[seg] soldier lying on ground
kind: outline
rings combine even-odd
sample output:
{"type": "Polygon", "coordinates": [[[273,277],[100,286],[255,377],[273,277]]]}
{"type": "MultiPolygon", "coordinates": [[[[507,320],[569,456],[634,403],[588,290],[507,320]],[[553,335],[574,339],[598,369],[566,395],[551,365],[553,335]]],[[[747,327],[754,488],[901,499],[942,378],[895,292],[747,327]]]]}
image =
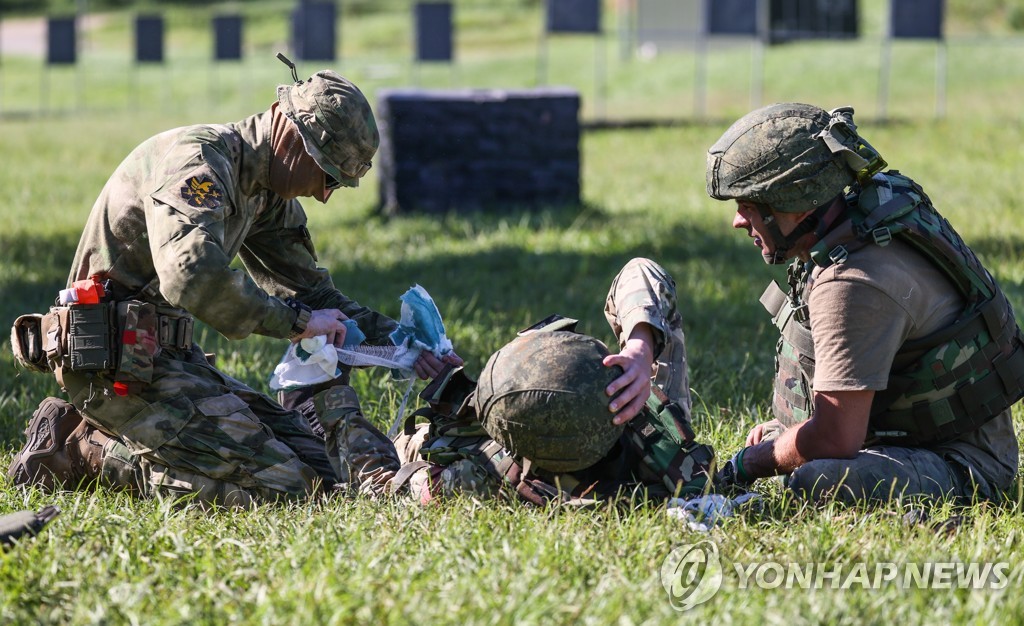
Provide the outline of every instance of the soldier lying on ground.
{"type": "Polygon", "coordinates": [[[612,284],[606,303],[606,317],[619,340],[620,352],[612,355],[597,339],[575,332],[575,320],[555,316],[530,329],[490,357],[477,386],[460,368],[450,368],[421,393],[429,406],[417,413],[429,421],[416,425],[416,415],[410,416],[395,442],[403,466],[392,465],[395,476],[388,488],[396,494],[407,489],[417,501],[426,502],[441,495],[460,493],[489,497],[511,492],[532,503],[552,501],[588,502],[638,492],[652,498],[699,494],[705,487],[715,454],[710,447],[696,442],[690,423],[691,407],[683,331],[672,280],[660,266],[644,258],[628,262],[612,284]]]}

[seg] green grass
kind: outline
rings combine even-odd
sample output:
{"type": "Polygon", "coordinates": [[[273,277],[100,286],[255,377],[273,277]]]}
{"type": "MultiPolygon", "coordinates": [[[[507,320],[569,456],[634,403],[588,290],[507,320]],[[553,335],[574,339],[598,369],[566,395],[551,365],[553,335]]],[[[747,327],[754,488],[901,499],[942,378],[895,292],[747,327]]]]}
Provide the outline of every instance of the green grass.
{"type": "MultiPolygon", "coordinates": [[[[0,513],[56,503],[65,511],[41,536],[0,554],[0,621],[7,623],[317,623],[659,623],[694,620],[735,623],[1021,623],[1024,527],[1020,484],[1005,502],[959,511],[944,505],[932,513],[936,520],[963,513],[967,522],[952,537],[901,522],[906,507],[807,507],[789,502],[777,484],[767,483],[765,510],[739,516],[711,534],[727,566],[724,587],[711,601],[684,615],[673,611],[658,579],[661,562],[673,547],[701,539],[654,507],[576,511],[457,500],[426,508],[343,499],[211,514],[106,492],[49,494],[0,486],[0,513]],[[1005,590],[743,590],[732,563],[817,561],[829,565],[952,561],[1010,562],[1010,583],[1005,590]]],[[[553,312],[579,317],[584,330],[612,343],[601,312],[608,281],[629,258],[641,254],[658,260],[676,277],[686,328],[698,433],[725,455],[737,449],[749,428],[767,414],[775,335],[757,301],[765,283],[782,272],[764,266],[749,240],[730,229],[730,206],[709,200],[704,191],[704,153],[731,120],[748,109],[749,47],[718,48],[709,61],[708,123],[640,131],[593,131],[582,138],[584,206],[468,215],[382,217],[376,213],[376,181],[337,194],[328,206],[305,203],[321,260],[348,296],[397,316],[399,294],[416,282],[433,294],[471,374],[518,329],[553,312]]],[[[183,123],[233,120],[269,104],[274,86],[288,77],[271,55],[287,30],[274,13],[287,3],[244,3],[253,18],[251,49],[263,57],[214,69],[205,62],[209,41],[188,19],[191,10],[175,9],[169,67],[139,69],[134,90],[124,55],[129,43],[127,14],[113,14],[104,29],[90,36],[90,55],[79,72],[106,88],[83,91],[85,103],[76,107],[73,83],[57,88],[59,70],[52,71],[51,115],[35,115],[41,68],[33,59],[3,59],[0,116],[0,321],[47,307],[64,283],[82,225],[106,177],[129,150],[152,133],[183,123]]],[[[918,180],[998,278],[1018,312],[1024,309],[1024,249],[1019,182],[1023,144],[1021,47],[1012,41],[950,42],[947,118],[933,120],[933,47],[901,44],[894,55],[891,124],[875,124],[878,50],[868,41],[785,45],[766,52],[764,100],[806,100],[826,106],[854,104],[863,132],[894,166],[918,180]]],[[[423,85],[532,86],[539,11],[510,2],[491,9],[479,2],[462,12],[458,69],[422,67],[423,85]]],[[[607,113],[612,117],[690,115],[694,58],[684,51],[622,63],[609,39],[607,113]]],[[[406,20],[366,10],[343,27],[344,71],[369,92],[411,81],[406,20]]],[[[6,341],[0,343],[0,466],[22,445],[24,422],[42,397],[59,393],[52,379],[16,370],[6,341]]],[[[200,342],[230,374],[262,390],[285,344],[257,337],[233,343],[203,328],[200,342]]],[[[568,37],[552,40],[550,78],[582,89],[587,117],[593,117],[593,41],[568,37]]],[[[378,372],[360,372],[353,381],[372,420],[387,425],[399,403],[399,389],[378,372]]],[[[866,22],[877,32],[882,2],[864,2],[866,22]]]]}

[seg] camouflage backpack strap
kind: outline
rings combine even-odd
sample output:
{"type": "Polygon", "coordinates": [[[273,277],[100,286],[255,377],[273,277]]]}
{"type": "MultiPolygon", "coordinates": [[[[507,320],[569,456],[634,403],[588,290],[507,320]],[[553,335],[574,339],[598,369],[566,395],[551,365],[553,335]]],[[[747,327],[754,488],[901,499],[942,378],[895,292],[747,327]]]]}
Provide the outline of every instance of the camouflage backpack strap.
{"type": "MultiPolygon", "coordinates": [[[[472,398],[477,384],[459,367],[449,366],[421,392],[420,397],[428,404],[406,418],[403,433],[412,436],[421,417],[429,423],[428,435],[419,449],[420,460],[405,464],[392,481],[392,489],[397,490],[419,470],[428,468],[433,481],[444,468],[458,461],[467,460],[504,483],[508,483],[519,493],[522,468],[508,452],[486,434],[472,407],[472,398]]],[[[527,500],[533,501],[531,490],[527,487],[521,487],[527,500]]]]}
{"type": "Polygon", "coordinates": [[[443,489],[440,480],[446,467],[456,467],[458,462],[468,462],[493,479],[495,485],[504,486],[528,503],[542,505],[556,497],[558,491],[530,474],[528,463],[521,463],[499,444],[488,437],[441,436],[427,442],[420,452],[423,464],[409,470],[409,476],[423,468],[429,468],[431,478],[430,491],[432,497],[437,497],[443,489]]]}
{"type": "Polygon", "coordinates": [[[427,403],[427,407],[417,411],[408,417],[405,424],[405,432],[410,434],[415,425],[416,418],[424,417],[431,423],[431,437],[452,436],[478,437],[486,435],[483,428],[476,416],[471,404],[472,395],[476,388],[476,382],[467,375],[462,367],[448,365],[420,394],[420,398],[427,403]]]}
{"type": "Polygon", "coordinates": [[[652,394],[644,410],[628,423],[625,432],[625,439],[640,458],[647,474],[646,478],[660,481],[671,495],[689,495],[702,492],[715,459],[713,447],[695,442],[695,435],[681,407],[671,402],[663,402],[652,394]]]}
{"type": "Polygon", "coordinates": [[[388,489],[391,494],[396,494],[406,485],[415,473],[424,468],[429,468],[431,464],[423,460],[403,464],[399,470],[395,474],[388,484],[388,489]]]}
{"type": "Polygon", "coordinates": [[[509,467],[504,476],[505,483],[512,487],[519,498],[526,503],[538,506],[544,506],[555,503],[576,507],[597,505],[618,492],[617,486],[606,485],[601,482],[579,481],[572,473],[554,474],[545,473],[541,470],[535,470],[529,460],[523,459],[521,463],[517,461],[509,467]]]}
{"type": "Polygon", "coordinates": [[[416,410],[408,415],[404,418],[401,434],[411,436],[415,433],[420,422],[420,418],[424,418],[432,427],[433,423],[433,418],[436,414],[434,410],[430,407],[425,407],[416,410]]]}
{"type": "MultiPolygon", "coordinates": [[[[459,461],[468,461],[496,480],[496,484],[503,485],[529,504],[542,505],[560,498],[560,490],[531,473],[529,461],[520,461],[499,444],[485,435],[476,437],[457,435],[442,435],[427,441],[421,449],[420,454],[425,464],[409,471],[411,475],[425,466],[430,469],[432,480],[436,481],[444,468],[452,465],[459,461]]],[[[440,490],[440,485],[435,482],[431,487],[431,491],[440,490]]],[[[438,493],[431,493],[435,498],[438,493]]]]}
{"type": "Polygon", "coordinates": [[[517,496],[527,503],[542,506],[556,499],[558,495],[557,489],[534,476],[528,460],[521,462],[515,458],[495,442],[491,441],[487,447],[481,451],[480,460],[484,462],[486,468],[501,479],[504,484],[512,488],[517,496]]]}
{"type": "Polygon", "coordinates": [[[887,174],[876,174],[863,185],[854,185],[851,193],[846,199],[850,217],[829,231],[810,251],[811,260],[821,268],[845,261],[849,254],[870,244],[885,246],[896,236],[907,228],[899,221],[922,205],[930,207],[928,197],[918,185],[909,179],[894,172],[887,174]]]}

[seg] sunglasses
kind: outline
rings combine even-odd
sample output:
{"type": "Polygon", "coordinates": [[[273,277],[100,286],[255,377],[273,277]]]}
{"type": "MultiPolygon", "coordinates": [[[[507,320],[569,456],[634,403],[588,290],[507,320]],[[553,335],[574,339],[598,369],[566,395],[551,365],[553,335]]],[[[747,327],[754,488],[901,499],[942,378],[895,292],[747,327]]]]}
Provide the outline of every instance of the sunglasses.
{"type": "MultiPolygon", "coordinates": [[[[363,177],[372,167],[372,162],[367,161],[365,162],[357,162],[351,173],[347,172],[342,172],[346,177],[356,179],[363,177]]],[[[344,185],[329,174],[325,173],[325,186],[327,190],[335,190],[344,185]]],[[[347,168],[352,162],[351,160],[346,163],[347,168]]]]}

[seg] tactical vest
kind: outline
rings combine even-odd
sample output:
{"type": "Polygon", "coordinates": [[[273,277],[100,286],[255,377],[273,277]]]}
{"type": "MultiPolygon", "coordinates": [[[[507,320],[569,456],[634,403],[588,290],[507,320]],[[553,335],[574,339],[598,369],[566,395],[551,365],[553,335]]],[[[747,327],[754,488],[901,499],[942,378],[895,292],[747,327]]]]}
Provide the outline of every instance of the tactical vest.
{"type": "Polygon", "coordinates": [[[526,501],[538,505],[553,501],[574,502],[591,502],[639,491],[646,497],[661,498],[676,496],[686,497],[703,493],[714,458],[714,450],[710,446],[696,442],[688,418],[677,404],[660,401],[653,393],[643,411],[628,423],[613,454],[586,470],[555,475],[531,470],[528,460],[515,458],[487,435],[472,409],[471,396],[476,384],[458,368],[451,368],[424,389],[420,396],[429,405],[408,417],[403,428],[410,437],[415,431],[417,418],[425,417],[429,424],[429,434],[418,452],[423,461],[405,464],[392,482],[394,488],[400,487],[418,470],[428,468],[434,481],[443,469],[457,460],[470,460],[526,501]]]}
{"type": "MultiPolygon", "coordinates": [[[[1011,307],[994,280],[948,222],[937,212],[920,186],[895,170],[873,176],[863,188],[856,184],[847,198],[848,219],[835,227],[811,249],[811,261],[822,268],[845,261],[848,255],[867,245],[887,245],[894,237],[909,244],[949,277],[965,300],[965,307],[953,324],[925,337],[905,342],[895,356],[886,389],[874,394],[867,439],[897,445],[929,445],[944,442],[973,431],[1024,397],[1024,352],[1021,333],[1011,307]]],[[[773,411],[778,420],[789,427],[813,416],[814,347],[805,296],[811,270],[808,264],[797,258],[789,268],[789,295],[773,282],[760,298],[781,333],[777,348],[773,411]]]]}

